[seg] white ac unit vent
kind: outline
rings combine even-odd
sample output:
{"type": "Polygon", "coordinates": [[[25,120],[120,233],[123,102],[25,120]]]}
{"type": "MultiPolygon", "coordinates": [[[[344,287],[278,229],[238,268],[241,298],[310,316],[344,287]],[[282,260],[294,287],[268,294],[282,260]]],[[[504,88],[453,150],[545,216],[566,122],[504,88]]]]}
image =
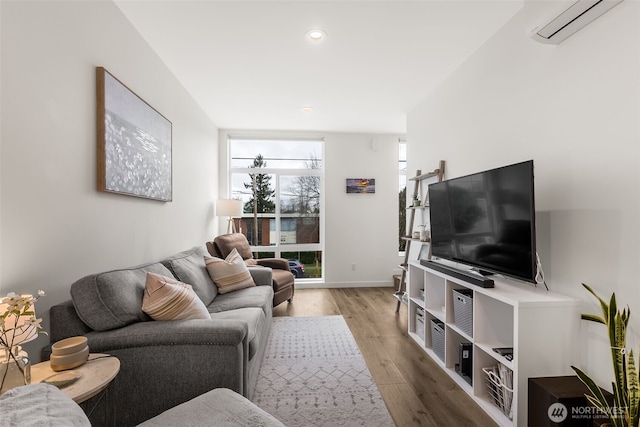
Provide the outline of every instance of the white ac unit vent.
{"type": "Polygon", "coordinates": [[[559,44],[573,34],[624,0],[579,0],[559,15],[551,20],[547,24],[536,27],[533,31],[531,35],[533,39],[542,43],[553,44],[559,44]]]}

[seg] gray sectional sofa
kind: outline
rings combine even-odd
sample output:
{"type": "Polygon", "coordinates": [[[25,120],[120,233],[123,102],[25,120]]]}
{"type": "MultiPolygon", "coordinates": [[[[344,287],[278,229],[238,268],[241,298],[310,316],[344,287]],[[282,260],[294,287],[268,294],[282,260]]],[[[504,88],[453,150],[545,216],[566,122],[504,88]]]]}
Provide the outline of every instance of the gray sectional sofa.
{"type": "MultiPolygon", "coordinates": [[[[249,269],[257,286],[221,295],[207,272],[203,256],[208,253],[204,247],[196,247],[158,262],[85,276],[71,285],[71,299],[51,308],[50,342],[54,343],[67,337],[86,335],[91,353],[105,353],[118,357],[121,363],[121,371],[108,389],[108,405],[115,408],[117,425],[122,426],[136,425],[169,409],[215,388],[228,388],[251,399],[271,328],[273,295],[271,270],[263,267],[253,267],[249,269]],[[147,271],[174,278],[191,286],[211,314],[212,319],[201,319],[166,321],[154,321],[141,309],[147,271]]],[[[100,425],[104,417],[98,409],[91,424],[100,425]]]]}

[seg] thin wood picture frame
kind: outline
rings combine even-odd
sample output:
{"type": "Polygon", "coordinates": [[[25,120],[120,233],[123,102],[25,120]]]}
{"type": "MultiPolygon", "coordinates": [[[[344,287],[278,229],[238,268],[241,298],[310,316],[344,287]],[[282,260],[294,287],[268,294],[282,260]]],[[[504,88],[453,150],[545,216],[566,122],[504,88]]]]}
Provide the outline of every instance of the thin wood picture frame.
{"type": "Polygon", "coordinates": [[[172,123],[101,66],[96,68],[97,130],[97,191],[107,192],[167,202],[172,201],[172,123]]]}
{"type": "Polygon", "coordinates": [[[375,194],[375,178],[346,178],[346,194],[375,194]]]}

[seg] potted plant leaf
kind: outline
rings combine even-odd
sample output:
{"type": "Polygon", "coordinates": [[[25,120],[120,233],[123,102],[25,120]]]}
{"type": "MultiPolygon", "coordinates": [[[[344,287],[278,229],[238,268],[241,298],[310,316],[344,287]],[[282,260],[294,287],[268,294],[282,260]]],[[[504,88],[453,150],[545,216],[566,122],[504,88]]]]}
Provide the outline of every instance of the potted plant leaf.
{"type": "Polygon", "coordinates": [[[612,386],[614,400],[612,404],[608,402],[601,390],[590,377],[585,374],[582,370],[574,366],[571,367],[589,390],[589,394],[585,395],[588,401],[608,417],[611,426],[620,427],[638,427],[639,423],[640,381],[633,352],[626,349],[626,335],[630,314],[630,308],[618,309],[614,292],[608,303],[601,298],[587,284],[582,285],[599,301],[603,315],[582,314],[582,319],[602,324],[607,327],[610,344],[614,375],[612,386]]]}

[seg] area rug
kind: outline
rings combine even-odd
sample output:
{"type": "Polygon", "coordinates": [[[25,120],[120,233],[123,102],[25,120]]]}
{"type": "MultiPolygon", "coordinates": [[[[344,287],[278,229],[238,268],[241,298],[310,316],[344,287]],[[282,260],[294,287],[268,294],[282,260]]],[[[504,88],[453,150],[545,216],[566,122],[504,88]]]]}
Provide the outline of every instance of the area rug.
{"type": "Polygon", "coordinates": [[[342,316],[324,316],[320,317],[275,317],[253,398],[254,403],[274,416],[289,427],[306,426],[372,426],[385,427],[394,425],[376,384],[373,380],[355,340],[342,316]]]}

